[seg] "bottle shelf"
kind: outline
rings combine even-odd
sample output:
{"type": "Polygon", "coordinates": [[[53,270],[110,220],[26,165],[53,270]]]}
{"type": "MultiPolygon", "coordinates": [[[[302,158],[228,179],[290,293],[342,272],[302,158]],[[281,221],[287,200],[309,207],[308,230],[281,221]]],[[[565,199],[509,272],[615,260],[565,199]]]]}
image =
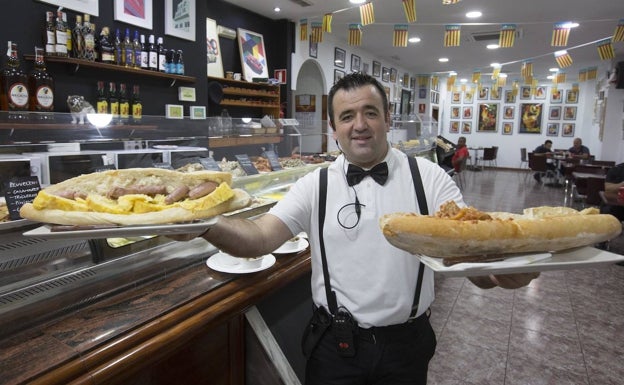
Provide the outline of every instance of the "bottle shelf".
{"type": "MultiPolygon", "coordinates": [[[[63,63],[75,66],[74,72],[77,72],[81,66],[91,68],[122,72],[172,80],[171,87],[178,81],[188,83],[196,83],[196,78],[195,77],[183,75],[170,74],[142,69],[124,67],[120,65],[97,62],[81,59],[65,57],[46,56],[44,60],[48,63],[63,63]]],[[[34,61],[35,55],[28,55],[23,55],[25,61],[34,61]]]]}

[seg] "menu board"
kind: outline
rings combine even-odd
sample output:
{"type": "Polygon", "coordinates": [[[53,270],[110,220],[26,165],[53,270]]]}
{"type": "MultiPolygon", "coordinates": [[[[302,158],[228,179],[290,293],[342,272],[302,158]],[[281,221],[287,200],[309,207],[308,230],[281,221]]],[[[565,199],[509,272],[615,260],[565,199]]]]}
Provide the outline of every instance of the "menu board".
{"type": "Polygon", "coordinates": [[[273,151],[268,150],[270,151],[265,151],[263,154],[264,157],[268,159],[270,166],[273,171],[281,170],[283,169],[279,161],[277,154],[273,151]]]}
{"type": "Polygon", "coordinates": [[[217,171],[221,171],[221,169],[216,161],[211,157],[205,157],[199,159],[200,164],[207,170],[217,171]]]}
{"type": "Polygon", "coordinates": [[[5,193],[5,197],[9,213],[10,220],[17,220],[21,219],[19,213],[20,207],[26,203],[32,202],[41,188],[37,176],[31,176],[29,177],[18,177],[9,179],[5,184],[6,188],[5,193]]]}
{"type": "Polygon", "coordinates": [[[258,170],[255,167],[250,159],[247,154],[241,154],[239,155],[235,155],[236,158],[238,162],[241,167],[245,172],[248,175],[252,175],[259,174],[258,170]]]}

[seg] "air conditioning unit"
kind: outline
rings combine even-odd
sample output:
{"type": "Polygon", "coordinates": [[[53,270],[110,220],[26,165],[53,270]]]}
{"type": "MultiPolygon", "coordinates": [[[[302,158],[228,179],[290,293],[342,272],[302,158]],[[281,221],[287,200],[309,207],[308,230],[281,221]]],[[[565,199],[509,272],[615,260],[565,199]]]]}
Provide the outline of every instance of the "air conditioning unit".
{"type": "Polygon", "coordinates": [[[236,31],[233,29],[219,25],[217,27],[218,36],[230,39],[235,39],[237,35],[236,31]]]}

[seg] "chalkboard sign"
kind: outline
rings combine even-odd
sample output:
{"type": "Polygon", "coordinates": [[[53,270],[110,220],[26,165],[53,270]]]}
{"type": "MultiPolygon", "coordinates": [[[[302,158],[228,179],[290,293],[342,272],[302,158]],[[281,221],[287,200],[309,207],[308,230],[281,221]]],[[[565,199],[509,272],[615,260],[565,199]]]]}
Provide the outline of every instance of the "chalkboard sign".
{"type": "Polygon", "coordinates": [[[201,158],[199,161],[200,163],[206,170],[221,171],[221,170],[217,162],[211,157],[204,157],[206,158],[201,158]]]}
{"type": "Polygon", "coordinates": [[[258,170],[255,167],[251,161],[247,154],[243,154],[239,155],[235,155],[236,158],[239,164],[248,176],[249,175],[259,174],[258,170]]]}
{"type": "Polygon", "coordinates": [[[29,177],[18,177],[9,179],[5,184],[6,188],[5,193],[5,197],[9,213],[10,220],[20,220],[19,209],[26,203],[32,202],[41,188],[37,176],[31,176],[29,177]]]}
{"type": "Polygon", "coordinates": [[[279,161],[279,159],[277,155],[274,151],[264,151],[263,156],[268,159],[272,171],[282,170],[283,169],[279,161]]]}

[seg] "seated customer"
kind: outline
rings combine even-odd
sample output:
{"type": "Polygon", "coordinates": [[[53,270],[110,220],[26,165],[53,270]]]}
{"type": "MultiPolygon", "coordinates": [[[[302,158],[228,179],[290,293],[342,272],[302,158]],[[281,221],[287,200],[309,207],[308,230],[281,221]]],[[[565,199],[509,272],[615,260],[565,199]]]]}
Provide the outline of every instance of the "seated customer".
{"type": "MultiPolygon", "coordinates": [[[[624,186],[624,163],[620,163],[614,167],[610,168],[606,175],[605,184],[605,195],[617,196],[619,188],[624,186]]],[[[604,204],[600,207],[600,212],[604,214],[610,214],[616,216],[620,221],[624,221],[624,206],[604,204]]]]}
{"type": "MultiPolygon", "coordinates": [[[[535,154],[543,154],[543,156],[551,157],[553,153],[552,148],[552,141],[547,139],[544,143],[535,148],[533,152],[535,154]]],[[[547,168],[553,171],[555,170],[555,165],[553,164],[551,159],[547,159],[547,168]]],[[[534,179],[539,182],[541,181],[542,172],[536,172],[534,175],[534,179]]]]}
{"type": "Polygon", "coordinates": [[[571,158],[578,158],[584,160],[586,160],[590,158],[590,152],[589,148],[583,145],[582,144],[582,140],[579,138],[575,138],[573,142],[573,146],[568,149],[569,154],[570,153],[571,158]]]}
{"type": "Polygon", "coordinates": [[[466,145],[466,138],[462,136],[458,140],[457,147],[453,156],[451,160],[453,166],[456,172],[460,172],[461,162],[469,158],[469,154],[468,149],[466,145]]]}

